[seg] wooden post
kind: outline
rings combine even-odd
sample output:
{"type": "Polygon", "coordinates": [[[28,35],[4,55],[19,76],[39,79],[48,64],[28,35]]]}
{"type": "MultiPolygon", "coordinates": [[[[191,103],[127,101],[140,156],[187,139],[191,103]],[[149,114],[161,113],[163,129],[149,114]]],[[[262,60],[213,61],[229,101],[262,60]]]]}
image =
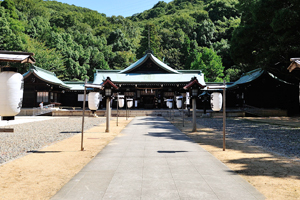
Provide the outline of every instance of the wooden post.
{"type": "Polygon", "coordinates": [[[128,109],[127,102],[127,98],[125,99],[126,113],[126,120],[128,120],[128,111],[127,113],[128,109]]]}
{"type": "Polygon", "coordinates": [[[192,102],[193,106],[192,104],[193,108],[193,127],[192,131],[195,132],[197,130],[196,121],[196,97],[193,97],[192,102]]]}
{"type": "Polygon", "coordinates": [[[106,99],[106,131],[104,132],[109,132],[110,130],[110,114],[111,116],[110,109],[110,99],[108,96],[106,99]]]}
{"type": "Polygon", "coordinates": [[[119,101],[119,96],[117,96],[117,127],[118,125],[118,116],[119,112],[118,114],[119,101]]]}
{"type": "MultiPolygon", "coordinates": [[[[183,121],[183,128],[184,126],[184,112],[183,103],[182,105],[182,109],[183,117],[182,115],[183,121]]],[[[183,101],[183,100],[182,99],[182,101],[183,101]]]]}
{"type": "Polygon", "coordinates": [[[225,103],[226,99],[226,86],[225,88],[226,84],[224,79],[223,85],[224,83],[223,94],[223,150],[224,152],[226,148],[226,144],[225,137],[226,139],[225,133],[226,135],[225,131],[226,133],[226,101],[225,103]]]}
{"type": "MultiPolygon", "coordinates": [[[[84,150],[83,143],[84,126],[84,121],[85,111],[86,97],[86,88],[84,85],[84,95],[83,104],[83,108],[82,123],[82,127],[81,142],[81,151],[82,151],[84,150]]],[[[87,79],[85,79],[85,84],[87,84],[87,79]]]]}

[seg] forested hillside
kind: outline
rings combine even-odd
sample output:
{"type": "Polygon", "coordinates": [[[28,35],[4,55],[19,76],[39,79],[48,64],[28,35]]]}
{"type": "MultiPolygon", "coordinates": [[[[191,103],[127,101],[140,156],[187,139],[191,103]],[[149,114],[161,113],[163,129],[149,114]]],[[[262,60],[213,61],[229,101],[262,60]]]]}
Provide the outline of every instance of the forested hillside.
{"type": "MultiPolygon", "coordinates": [[[[0,2],[0,49],[5,50],[34,52],[37,66],[53,71],[63,80],[83,80],[88,77],[91,81],[95,69],[123,69],[143,56],[149,45],[150,38],[150,48],[156,56],[175,69],[200,69],[204,72],[206,81],[220,81],[224,78],[228,81],[234,81],[242,72],[259,67],[274,67],[277,62],[282,63],[281,70],[286,66],[290,56],[296,55],[299,45],[293,43],[291,35],[295,38],[299,37],[299,33],[292,33],[292,28],[296,22],[288,24],[282,22],[287,19],[291,20],[299,11],[299,5],[297,9],[293,4],[300,4],[296,2],[287,4],[282,1],[277,0],[276,12],[272,10],[272,4],[275,0],[260,1],[236,0],[175,0],[169,3],[159,2],[150,9],[127,18],[120,16],[107,17],[106,15],[87,9],[54,1],[32,0],[5,0],[0,2]],[[280,45],[292,45],[294,54],[290,54],[289,47],[280,45]],[[262,12],[270,12],[265,18],[262,12]],[[286,28],[291,31],[285,34],[286,28]],[[275,32],[270,36],[269,31],[275,32]],[[278,40],[277,44],[272,40],[278,40]],[[250,6],[251,10],[246,9],[250,6]]],[[[23,72],[27,70],[24,66],[23,72]]]]}

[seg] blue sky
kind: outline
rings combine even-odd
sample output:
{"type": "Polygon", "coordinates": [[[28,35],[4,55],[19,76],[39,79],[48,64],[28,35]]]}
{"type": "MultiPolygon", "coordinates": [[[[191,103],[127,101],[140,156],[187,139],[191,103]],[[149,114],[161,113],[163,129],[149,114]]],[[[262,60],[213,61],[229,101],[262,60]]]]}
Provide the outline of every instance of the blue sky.
{"type": "MultiPolygon", "coordinates": [[[[111,17],[112,15],[116,15],[116,16],[120,15],[124,17],[132,16],[134,14],[142,12],[145,10],[151,9],[155,4],[159,2],[159,0],[56,0],[59,2],[65,3],[82,7],[89,8],[89,9],[98,11],[100,13],[105,13],[107,17],[111,17]]],[[[171,0],[162,0],[167,3],[171,2],[171,0]]]]}

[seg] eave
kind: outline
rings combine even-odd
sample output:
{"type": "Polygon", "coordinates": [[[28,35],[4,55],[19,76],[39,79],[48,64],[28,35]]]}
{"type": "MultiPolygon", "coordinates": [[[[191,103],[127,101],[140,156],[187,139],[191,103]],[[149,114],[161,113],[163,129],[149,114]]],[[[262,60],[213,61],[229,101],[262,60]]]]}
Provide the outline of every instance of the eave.
{"type": "Polygon", "coordinates": [[[32,56],[35,54],[31,53],[23,52],[5,51],[1,51],[0,49],[0,62],[10,62],[25,63],[29,63],[34,64],[36,62],[34,58],[32,56]]]}
{"type": "Polygon", "coordinates": [[[191,80],[191,82],[187,84],[187,85],[182,88],[186,90],[187,90],[193,86],[196,85],[202,88],[205,88],[205,85],[200,84],[197,79],[198,78],[193,78],[195,79],[191,80]]]}

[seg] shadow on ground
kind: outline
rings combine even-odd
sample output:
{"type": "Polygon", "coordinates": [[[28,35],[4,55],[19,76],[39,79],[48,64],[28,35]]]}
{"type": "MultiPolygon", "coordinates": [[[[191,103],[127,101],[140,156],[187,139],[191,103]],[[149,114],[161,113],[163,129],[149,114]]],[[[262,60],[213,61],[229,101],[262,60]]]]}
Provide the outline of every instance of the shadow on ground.
{"type": "MultiPolygon", "coordinates": [[[[295,137],[300,139],[299,129],[294,129],[290,127],[284,127],[276,125],[258,123],[241,120],[237,123],[233,123],[233,119],[229,119],[226,124],[227,128],[226,145],[226,150],[233,150],[241,152],[245,155],[241,158],[232,159],[225,161],[229,163],[236,164],[242,167],[234,171],[241,175],[251,176],[267,176],[279,178],[286,177],[292,177],[300,180],[300,162],[296,162],[289,158],[282,156],[278,153],[291,145],[286,138],[286,142],[280,142],[281,146],[277,146],[274,144],[286,137],[288,128],[289,134],[296,134],[295,137]],[[274,152],[266,143],[274,145],[278,151],[274,152]],[[239,132],[247,132],[247,134],[239,134],[239,132]],[[267,139],[272,142],[261,141],[267,139]],[[256,141],[260,142],[258,146],[256,141]],[[265,146],[263,146],[264,142],[266,142],[265,146]],[[271,134],[276,134],[276,138],[275,136],[271,134]],[[265,134],[263,137],[260,135],[265,134]]],[[[185,121],[185,127],[182,126],[182,122],[179,118],[171,121],[174,125],[193,140],[201,145],[208,145],[216,147],[222,151],[223,146],[222,125],[222,119],[211,118],[209,119],[197,119],[197,132],[192,132],[192,125],[191,121],[185,121]]],[[[300,152],[300,143],[295,145],[296,152],[299,148],[298,157],[300,152]]]]}

